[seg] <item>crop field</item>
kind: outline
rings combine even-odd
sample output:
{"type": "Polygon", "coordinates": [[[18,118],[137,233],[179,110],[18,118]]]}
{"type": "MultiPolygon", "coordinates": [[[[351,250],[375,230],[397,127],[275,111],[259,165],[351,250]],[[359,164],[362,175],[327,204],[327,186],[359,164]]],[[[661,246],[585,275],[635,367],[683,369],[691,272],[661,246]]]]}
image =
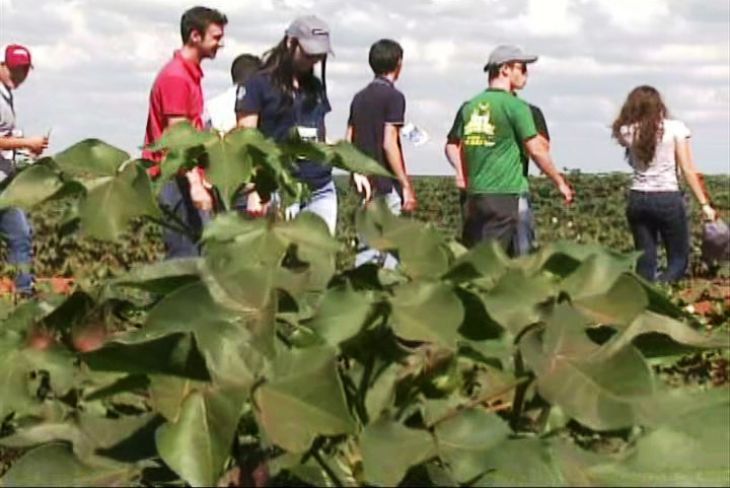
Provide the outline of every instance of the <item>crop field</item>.
{"type": "MultiPolygon", "coordinates": [[[[512,260],[490,243],[467,250],[456,242],[461,216],[451,177],[415,177],[419,210],[397,219],[377,204],[362,210],[345,177],[337,177],[340,206],[337,237],[332,239],[321,220],[306,214],[290,222],[223,214],[206,226],[204,254],[199,258],[162,262],[161,225],[172,225],[153,197],[160,184],[151,182],[141,163],[101,141],[88,140],[26,169],[0,195],[0,204],[29,207],[35,230],[35,271],[42,279],[36,299],[19,301],[10,293],[12,269],[4,266],[0,313],[0,486],[57,484],[87,486],[518,486],[551,485],[590,486],[729,485],[730,461],[730,295],[727,266],[708,267],[699,260],[699,214],[692,204],[693,254],[690,277],[675,286],[652,286],[632,272],[636,257],[624,215],[627,175],[569,174],[577,193],[575,205],[565,209],[552,188],[540,177],[531,181],[539,245],[534,255],[512,260]],[[397,253],[401,264],[396,270],[352,266],[358,232],[376,249],[397,253]]],[[[163,179],[205,158],[210,178],[230,205],[235,188],[251,180],[260,188],[278,188],[286,198],[298,196],[287,164],[304,151],[348,172],[377,173],[383,170],[347,145],[276,145],[253,131],[236,131],[223,138],[178,124],[159,143],[170,155],[163,165],[163,179]]],[[[708,177],[709,190],[724,219],[730,217],[730,177],[708,177]]]]}

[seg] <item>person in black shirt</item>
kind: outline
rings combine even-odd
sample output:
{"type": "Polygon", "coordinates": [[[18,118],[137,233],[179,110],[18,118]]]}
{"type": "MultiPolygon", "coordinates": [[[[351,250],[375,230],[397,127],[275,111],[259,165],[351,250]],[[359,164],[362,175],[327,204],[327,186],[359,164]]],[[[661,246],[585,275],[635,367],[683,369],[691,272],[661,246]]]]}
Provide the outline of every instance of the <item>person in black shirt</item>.
{"type": "MultiPolygon", "coordinates": [[[[398,215],[403,211],[408,212],[415,210],[417,203],[415,193],[406,171],[400,139],[400,130],[404,123],[405,113],[405,96],[393,86],[399,77],[402,68],[403,54],[402,48],[397,42],[384,38],[372,45],[369,54],[369,63],[376,77],[368,85],[355,95],[351,104],[347,132],[347,140],[352,142],[358,149],[395,174],[394,178],[375,176],[367,178],[361,175],[353,175],[354,180],[359,192],[363,194],[366,205],[372,197],[384,199],[393,214],[398,215]]],[[[362,241],[356,260],[356,265],[379,260],[388,268],[395,267],[396,262],[394,256],[381,256],[378,252],[368,248],[362,241]]]]}
{"type": "MultiPolygon", "coordinates": [[[[530,199],[529,193],[520,195],[518,206],[518,221],[516,231],[512,243],[512,247],[516,256],[521,256],[529,254],[533,249],[536,236],[534,216],[530,199]]],[[[538,134],[538,140],[549,148],[550,137],[545,118],[541,109],[534,105],[530,104],[529,105],[538,134]]],[[[522,148],[523,168],[524,175],[527,177],[529,168],[529,156],[524,148],[522,148]]]]}

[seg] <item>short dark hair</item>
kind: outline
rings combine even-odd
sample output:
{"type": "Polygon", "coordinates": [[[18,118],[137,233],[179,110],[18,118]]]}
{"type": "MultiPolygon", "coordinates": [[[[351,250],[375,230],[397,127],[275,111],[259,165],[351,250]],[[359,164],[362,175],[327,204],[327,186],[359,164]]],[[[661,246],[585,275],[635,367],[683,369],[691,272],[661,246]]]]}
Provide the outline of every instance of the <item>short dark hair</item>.
{"type": "Polygon", "coordinates": [[[491,81],[499,76],[502,65],[503,64],[497,65],[491,64],[493,65],[488,65],[485,70],[488,74],[488,80],[491,81]]]}
{"type": "Polygon", "coordinates": [[[193,31],[198,31],[203,37],[209,25],[214,24],[225,26],[228,22],[227,16],[217,10],[200,6],[196,6],[188,10],[182,15],[180,23],[182,42],[187,43],[193,31]]]}
{"type": "Polygon", "coordinates": [[[234,84],[245,84],[248,79],[254,74],[261,69],[262,64],[261,59],[257,56],[249,54],[242,54],[235,58],[231,67],[231,76],[234,84]]]}
{"type": "Polygon", "coordinates": [[[369,52],[369,63],[375,75],[382,75],[395,71],[399,63],[403,57],[403,48],[396,42],[389,39],[381,39],[372,45],[369,52]]]}

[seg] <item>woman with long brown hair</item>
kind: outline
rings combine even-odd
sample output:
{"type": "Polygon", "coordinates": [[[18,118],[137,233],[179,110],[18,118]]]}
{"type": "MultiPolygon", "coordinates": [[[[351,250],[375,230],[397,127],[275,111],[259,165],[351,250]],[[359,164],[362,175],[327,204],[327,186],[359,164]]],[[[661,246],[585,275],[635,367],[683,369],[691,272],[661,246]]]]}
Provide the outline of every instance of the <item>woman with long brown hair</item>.
{"type": "Polygon", "coordinates": [[[626,214],[633,236],[636,250],[644,251],[637,264],[637,273],[650,281],[675,282],[683,277],[688,266],[690,249],[688,221],[683,195],[679,187],[677,174],[681,172],[692,192],[702,207],[704,218],[715,221],[716,215],[694,165],[690,142],[690,131],[683,122],[671,118],[659,92],[653,87],[644,85],[636,88],[630,92],[612,128],[612,135],[626,150],[626,156],[634,171],[626,214]],[[665,247],[667,258],[667,269],[657,277],[657,250],[659,237],[665,247]]]}

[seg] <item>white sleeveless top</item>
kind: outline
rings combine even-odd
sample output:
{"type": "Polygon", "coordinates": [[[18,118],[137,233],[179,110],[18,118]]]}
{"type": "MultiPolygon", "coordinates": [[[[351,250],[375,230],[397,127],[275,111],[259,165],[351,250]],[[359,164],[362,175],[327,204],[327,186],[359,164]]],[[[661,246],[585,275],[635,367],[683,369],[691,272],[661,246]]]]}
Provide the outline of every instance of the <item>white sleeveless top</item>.
{"type": "Polygon", "coordinates": [[[634,170],[631,188],[633,190],[649,192],[656,191],[678,191],[677,164],[675,156],[675,151],[677,142],[688,138],[692,135],[686,125],[679,120],[663,119],[663,135],[657,145],[654,158],[648,165],[638,160],[635,156],[634,151],[630,149],[632,144],[636,127],[635,125],[621,127],[620,132],[622,139],[620,143],[629,149],[628,159],[634,170]]]}

